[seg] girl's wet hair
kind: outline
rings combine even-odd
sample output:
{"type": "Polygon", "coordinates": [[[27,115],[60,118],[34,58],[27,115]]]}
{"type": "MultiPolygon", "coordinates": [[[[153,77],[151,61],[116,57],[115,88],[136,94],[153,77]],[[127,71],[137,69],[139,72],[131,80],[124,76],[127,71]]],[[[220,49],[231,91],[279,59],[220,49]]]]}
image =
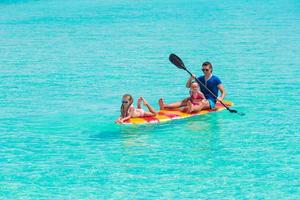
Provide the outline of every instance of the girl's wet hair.
{"type": "Polygon", "coordinates": [[[200,86],[198,82],[194,80],[193,82],[192,80],[190,87],[194,84],[197,84],[198,88],[200,88],[200,86]]]}
{"type": "Polygon", "coordinates": [[[128,115],[128,111],[133,102],[133,97],[129,94],[125,94],[124,93],[123,98],[128,98],[129,100],[129,102],[127,108],[125,107],[123,103],[122,104],[120,109],[121,113],[121,117],[127,117],[128,115]]]}

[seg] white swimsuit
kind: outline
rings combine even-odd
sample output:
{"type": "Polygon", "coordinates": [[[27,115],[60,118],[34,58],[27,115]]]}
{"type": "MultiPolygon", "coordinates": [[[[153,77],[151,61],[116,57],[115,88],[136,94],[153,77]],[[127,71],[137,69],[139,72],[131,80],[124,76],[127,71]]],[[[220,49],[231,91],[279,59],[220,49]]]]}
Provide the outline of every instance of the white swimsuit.
{"type": "Polygon", "coordinates": [[[143,117],[144,116],[144,112],[146,112],[142,109],[137,109],[132,106],[131,106],[129,110],[128,109],[128,114],[131,114],[132,117],[143,117]],[[133,109],[132,111],[130,110],[133,109]]]}

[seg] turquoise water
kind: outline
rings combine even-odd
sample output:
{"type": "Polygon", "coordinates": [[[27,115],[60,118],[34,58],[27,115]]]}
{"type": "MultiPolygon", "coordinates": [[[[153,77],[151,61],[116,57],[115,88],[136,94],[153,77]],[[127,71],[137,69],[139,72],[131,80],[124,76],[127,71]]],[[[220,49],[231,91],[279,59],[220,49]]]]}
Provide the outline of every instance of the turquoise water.
{"type": "Polygon", "coordinates": [[[43,0],[1,0],[0,8],[0,199],[209,199],[300,199],[300,135],[300,69],[300,2],[296,0],[251,1],[111,1],[79,0],[75,1],[43,0]],[[221,78],[228,94],[227,98],[235,103],[234,109],[247,114],[242,117],[226,111],[163,124],[143,126],[119,126],[113,122],[119,115],[121,96],[125,93],[130,93],[136,98],[143,96],[157,109],[157,100],[163,96],[166,102],[176,101],[188,95],[184,84],[189,75],[171,65],[168,60],[169,53],[177,53],[193,73],[201,74],[199,65],[208,59],[214,66],[214,74],[221,78]]]}

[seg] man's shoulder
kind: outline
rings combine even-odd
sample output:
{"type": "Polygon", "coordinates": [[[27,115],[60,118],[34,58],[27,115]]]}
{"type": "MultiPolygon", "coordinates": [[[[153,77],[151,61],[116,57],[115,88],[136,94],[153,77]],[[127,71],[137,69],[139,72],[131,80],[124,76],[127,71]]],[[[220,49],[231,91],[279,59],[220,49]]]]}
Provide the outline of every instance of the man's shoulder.
{"type": "Polygon", "coordinates": [[[204,75],[200,76],[196,79],[203,80],[204,80],[204,76],[202,76],[204,75]]]}
{"type": "Polygon", "coordinates": [[[212,80],[216,82],[221,83],[221,81],[219,77],[215,75],[212,75],[212,80]]]}
{"type": "Polygon", "coordinates": [[[212,79],[213,78],[219,79],[219,77],[215,75],[212,75],[212,79]]]}

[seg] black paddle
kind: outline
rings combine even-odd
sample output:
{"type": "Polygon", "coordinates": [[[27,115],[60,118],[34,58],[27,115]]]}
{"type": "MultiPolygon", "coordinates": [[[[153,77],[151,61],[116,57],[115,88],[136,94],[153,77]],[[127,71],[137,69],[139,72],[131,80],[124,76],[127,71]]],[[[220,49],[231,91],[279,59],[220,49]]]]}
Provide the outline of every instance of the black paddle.
{"type": "MultiPolygon", "coordinates": [[[[174,64],[174,65],[180,69],[182,69],[189,73],[192,77],[192,74],[185,66],[183,62],[178,56],[174,54],[170,54],[169,58],[170,62],[174,64]]],[[[223,101],[218,100],[228,111],[232,113],[236,113],[240,115],[245,115],[242,113],[240,113],[236,110],[231,109],[222,102],[223,101]]],[[[196,78],[195,79],[199,85],[201,85],[205,88],[216,98],[218,97],[213,93],[202,83],[196,78]]]]}

